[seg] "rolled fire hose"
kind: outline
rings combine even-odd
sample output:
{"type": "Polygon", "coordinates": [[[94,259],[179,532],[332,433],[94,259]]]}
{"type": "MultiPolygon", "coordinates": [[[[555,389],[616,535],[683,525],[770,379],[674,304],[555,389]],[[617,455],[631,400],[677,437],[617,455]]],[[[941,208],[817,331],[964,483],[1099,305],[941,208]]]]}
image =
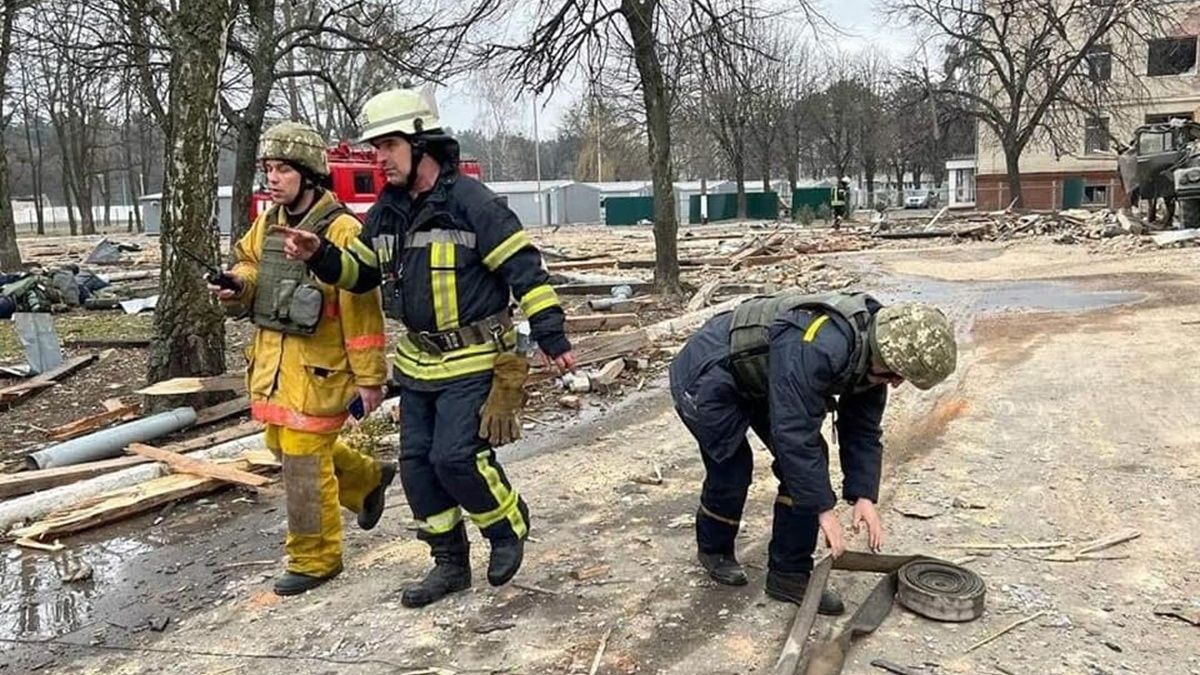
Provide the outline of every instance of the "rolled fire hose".
{"type": "Polygon", "coordinates": [[[888,615],[895,599],[911,611],[937,621],[957,622],[970,621],[980,617],[984,610],[986,590],[983,580],[972,571],[942,560],[921,556],[891,556],[848,551],[834,561],[826,557],[815,568],[786,644],[774,671],[775,675],[794,675],[803,661],[805,641],[815,619],[818,600],[827,580],[829,569],[885,573],[883,577],[856,611],[840,634],[832,640],[814,645],[804,671],[804,675],[837,675],[842,672],[847,653],[854,638],[874,632],[888,615]]]}

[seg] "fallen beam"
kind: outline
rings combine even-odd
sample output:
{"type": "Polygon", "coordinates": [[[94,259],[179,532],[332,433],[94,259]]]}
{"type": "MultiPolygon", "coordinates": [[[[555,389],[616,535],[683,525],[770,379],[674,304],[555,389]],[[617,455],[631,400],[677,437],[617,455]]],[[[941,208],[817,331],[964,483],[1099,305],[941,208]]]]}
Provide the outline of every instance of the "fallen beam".
{"type": "Polygon", "coordinates": [[[75,357],[64,362],[58,367],[35,376],[23,382],[0,389],[0,405],[11,406],[25,399],[33,393],[49,386],[53,386],[58,381],[70,375],[97,360],[98,356],[94,353],[75,357]]]}
{"type": "Polygon", "coordinates": [[[611,258],[602,258],[598,259],[587,259],[583,260],[548,263],[546,267],[550,272],[588,270],[595,269],[600,269],[618,266],[618,260],[611,258]]]}
{"type": "Polygon", "coordinates": [[[706,283],[697,290],[685,307],[685,312],[692,312],[701,310],[708,305],[717,289],[721,284],[721,280],[714,280],[706,283]]]}
{"type": "Polygon", "coordinates": [[[193,426],[201,426],[217,422],[243,413],[249,410],[250,404],[248,396],[242,396],[226,402],[205,408],[197,412],[197,419],[193,426]]]}
{"type": "Polygon", "coordinates": [[[233,468],[229,466],[194,458],[147,445],[135,443],[128,447],[129,452],[165,464],[174,472],[209,478],[250,487],[261,487],[274,482],[266,477],[233,468]]]}
{"type": "Polygon", "coordinates": [[[629,286],[635,294],[651,293],[654,289],[653,283],[647,282],[617,281],[618,282],[572,284],[562,285],[554,288],[559,295],[610,295],[613,288],[621,286],[629,286]]]}
{"type": "Polygon", "coordinates": [[[719,313],[731,310],[750,296],[736,296],[717,305],[711,306],[704,309],[689,313],[651,325],[645,329],[646,334],[650,341],[654,342],[669,337],[692,332],[709,319],[719,313]]]}
{"type": "Polygon", "coordinates": [[[577,332],[609,331],[631,326],[636,326],[640,323],[638,315],[633,313],[623,314],[597,314],[566,317],[564,327],[567,332],[577,332]]]}
{"type": "MultiPolygon", "coordinates": [[[[83,349],[81,348],[96,349],[119,348],[145,348],[150,346],[151,340],[147,338],[138,338],[118,339],[82,339],[66,340],[63,345],[68,348],[83,349]]],[[[114,304],[114,308],[118,305],[114,304]]]]}
{"type": "Polygon", "coordinates": [[[123,406],[64,424],[49,430],[48,437],[55,441],[64,441],[90,432],[117,421],[126,421],[138,416],[141,405],[137,403],[123,406]]]}
{"type": "Polygon", "coordinates": [[[245,391],[245,373],[238,374],[203,377],[181,377],[162,381],[136,391],[135,393],[148,396],[169,396],[189,394],[204,392],[229,391],[245,391]]]}

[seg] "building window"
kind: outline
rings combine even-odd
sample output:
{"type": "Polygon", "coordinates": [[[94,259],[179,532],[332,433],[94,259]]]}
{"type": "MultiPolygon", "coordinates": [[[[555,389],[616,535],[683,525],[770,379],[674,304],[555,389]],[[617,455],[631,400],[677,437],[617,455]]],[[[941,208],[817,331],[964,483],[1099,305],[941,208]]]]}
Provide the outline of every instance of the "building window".
{"type": "Polygon", "coordinates": [[[1088,67],[1089,78],[1095,83],[1106,82],[1112,79],[1112,51],[1110,46],[1106,45],[1098,45],[1089,49],[1086,56],[1088,67]]]}
{"type": "Polygon", "coordinates": [[[1193,113],[1189,112],[1178,112],[1176,113],[1170,113],[1148,114],[1145,117],[1145,124],[1164,124],[1169,122],[1173,119],[1193,120],[1193,113]]]}
{"type": "Polygon", "coordinates": [[[1110,148],[1109,127],[1109,122],[1108,118],[1095,117],[1088,121],[1085,129],[1084,150],[1085,154],[1091,154],[1104,152],[1108,152],[1110,148]]]}
{"type": "Polygon", "coordinates": [[[1163,76],[1183,74],[1192,72],[1196,64],[1197,52],[1197,43],[1196,36],[1182,38],[1171,38],[1157,39],[1149,41],[1149,46],[1147,72],[1148,76],[1163,76]]]}
{"type": "Polygon", "coordinates": [[[375,194],[374,177],[372,172],[354,172],[354,192],[357,194],[375,194]]]}
{"type": "Polygon", "coordinates": [[[1085,185],[1084,190],[1083,204],[1088,205],[1108,205],[1109,186],[1105,185],[1085,185]]]}

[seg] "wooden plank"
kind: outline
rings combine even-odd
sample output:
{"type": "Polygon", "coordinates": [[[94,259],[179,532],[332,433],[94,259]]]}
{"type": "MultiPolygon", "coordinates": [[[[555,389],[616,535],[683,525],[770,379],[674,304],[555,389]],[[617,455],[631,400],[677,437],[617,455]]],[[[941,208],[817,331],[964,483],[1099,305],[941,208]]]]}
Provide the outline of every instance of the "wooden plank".
{"type": "Polygon", "coordinates": [[[685,307],[684,312],[693,312],[702,309],[708,305],[717,288],[721,285],[721,280],[714,280],[706,283],[694,294],[685,307]]]}
{"type": "Polygon", "coordinates": [[[95,348],[99,349],[112,348],[144,348],[149,347],[151,341],[147,338],[139,338],[121,339],[82,339],[66,340],[63,345],[68,348],[95,348]]]}
{"type": "Polygon", "coordinates": [[[772,247],[781,244],[787,236],[777,228],[777,229],[759,243],[753,244],[730,258],[730,269],[735,270],[740,269],[746,259],[764,254],[772,247]]]}
{"type": "Polygon", "coordinates": [[[55,369],[40,374],[20,383],[0,389],[0,403],[7,404],[14,404],[26,398],[34,392],[53,384],[97,360],[98,355],[93,353],[74,357],[65,361],[55,369]]]}
{"type": "MultiPolygon", "coordinates": [[[[0,475],[0,499],[12,497],[69,484],[122,469],[154,461],[143,456],[130,456],[92,462],[71,466],[20,472],[13,474],[0,475]]],[[[211,447],[221,443],[248,436],[260,430],[262,425],[256,422],[248,422],[190,440],[161,447],[162,450],[178,453],[190,452],[211,447]]]]}
{"type": "Polygon", "coordinates": [[[241,397],[219,404],[202,409],[197,412],[197,420],[193,426],[202,426],[226,419],[243,413],[249,410],[250,404],[248,396],[241,397]]]}
{"type": "Polygon", "coordinates": [[[197,459],[144,444],[134,443],[129,446],[128,451],[166,464],[172,471],[210,478],[251,487],[260,487],[272,483],[270,479],[251,473],[235,469],[212,462],[197,459]]]}
{"type": "Polygon", "coordinates": [[[232,391],[240,392],[245,391],[245,373],[204,377],[183,377],[162,381],[136,391],[136,393],[148,396],[170,396],[203,392],[232,391]]]}
{"type": "Polygon", "coordinates": [[[574,271],[606,268],[618,266],[618,260],[611,258],[556,262],[547,264],[547,269],[552,272],[563,271],[574,271]]]}
{"type": "Polygon", "coordinates": [[[741,266],[742,269],[758,266],[777,264],[794,260],[800,256],[791,252],[790,254],[764,255],[750,257],[743,260],[741,266]]]}
{"type": "Polygon", "coordinates": [[[48,437],[55,441],[62,441],[77,437],[103,427],[113,422],[130,420],[138,416],[140,409],[140,404],[125,405],[113,410],[109,410],[61,425],[49,430],[48,437]]]}
{"type": "Polygon", "coordinates": [[[650,345],[650,341],[645,330],[637,330],[628,333],[624,333],[608,336],[597,336],[579,340],[575,345],[577,366],[581,367],[589,365],[634,353],[650,345]]]}
{"type": "MultiPolygon", "coordinates": [[[[731,259],[726,256],[708,256],[706,257],[692,257],[679,259],[679,267],[729,266],[731,259]]],[[[652,269],[656,267],[657,261],[653,259],[630,259],[626,260],[619,260],[616,266],[620,269],[652,269]]]]}
{"type": "Polygon", "coordinates": [[[611,295],[611,289],[620,286],[629,286],[635,294],[641,294],[653,292],[654,288],[653,283],[647,282],[611,282],[607,283],[589,283],[561,285],[554,288],[559,295],[611,295]]]}
{"type": "Polygon", "coordinates": [[[564,325],[566,332],[610,331],[629,326],[637,326],[640,322],[637,314],[631,313],[617,314],[600,314],[573,316],[566,316],[564,325]]]}

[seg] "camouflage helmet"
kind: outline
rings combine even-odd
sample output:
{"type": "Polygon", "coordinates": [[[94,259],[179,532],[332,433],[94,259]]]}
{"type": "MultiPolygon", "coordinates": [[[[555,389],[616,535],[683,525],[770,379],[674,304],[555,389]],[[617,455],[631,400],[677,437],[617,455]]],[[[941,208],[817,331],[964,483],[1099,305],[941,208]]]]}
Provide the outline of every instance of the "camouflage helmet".
{"type": "Polygon", "coordinates": [[[945,380],[956,369],[957,347],[953,326],[945,315],[938,309],[924,303],[906,302],[883,307],[875,316],[871,332],[871,348],[889,370],[903,377],[919,389],[926,390],[945,380]]]}
{"type": "Polygon", "coordinates": [[[258,160],[284,160],[295,164],[320,176],[330,176],[326,154],[326,145],[324,140],[316,130],[303,123],[285,121],[271,127],[262,134],[258,148],[258,160]]]}

